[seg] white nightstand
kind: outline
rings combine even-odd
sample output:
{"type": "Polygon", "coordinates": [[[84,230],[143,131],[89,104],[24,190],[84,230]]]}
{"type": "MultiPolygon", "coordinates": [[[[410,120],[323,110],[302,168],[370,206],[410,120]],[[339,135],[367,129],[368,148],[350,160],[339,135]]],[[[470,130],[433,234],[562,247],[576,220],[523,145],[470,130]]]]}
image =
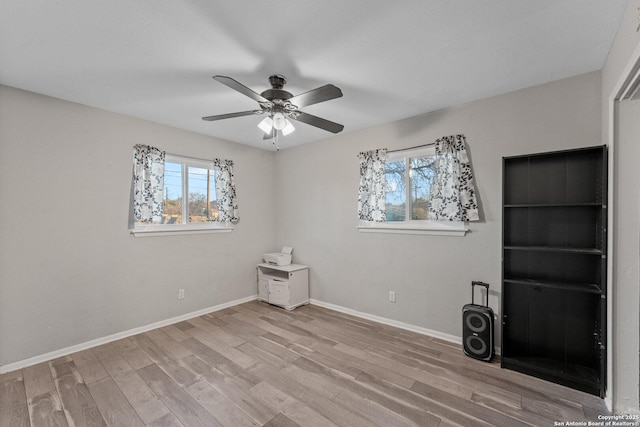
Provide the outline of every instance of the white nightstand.
{"type": "Polygon", "coordinates": [[[308,275],[309,267],[305,265],[293,264],[283,266],[261,263],[257,265],[257,276],[258,300],[265,301],[271,304],[283,307],[289,311],[301,305],[309,304],[309,286],[308,275]]]}

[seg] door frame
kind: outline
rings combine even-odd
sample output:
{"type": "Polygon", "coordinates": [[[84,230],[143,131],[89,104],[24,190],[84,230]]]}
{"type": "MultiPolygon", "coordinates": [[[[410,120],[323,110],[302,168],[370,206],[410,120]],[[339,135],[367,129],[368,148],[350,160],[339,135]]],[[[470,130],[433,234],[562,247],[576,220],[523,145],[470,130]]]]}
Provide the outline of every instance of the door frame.
{"type": "Polygon", "coordinates": [[[607,380],[607,389],[604,402],[611,411],[615,400],[614,391],[614,385],[615,379],[613,369],[615,338],[613,332],[613,297],[615,292],[613,263],[614,255],[614,214],[615,210],[614,199],[614,190],[615,154],[617,145],[618,129],[617,123],[619,119],[618,106],[620,102],[628,99],[640,86],[640,44],[637,45],[609,95],[607,102],[608,120],[608,133],[606,137],[609,150],[608,163],[608,218],[607,225],[608,231],[607,246],[608,250],[607,265],[607,368],[606,376],[607,380]]]}

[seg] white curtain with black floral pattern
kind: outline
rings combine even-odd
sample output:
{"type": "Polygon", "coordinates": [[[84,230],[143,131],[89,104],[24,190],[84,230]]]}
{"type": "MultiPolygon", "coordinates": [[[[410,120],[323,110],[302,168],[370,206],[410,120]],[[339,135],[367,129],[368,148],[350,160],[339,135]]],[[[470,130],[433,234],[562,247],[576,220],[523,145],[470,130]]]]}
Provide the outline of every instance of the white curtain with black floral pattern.
{"type": "Polygon", "coordinates": [[[376,222],[386,222],[386,188],[385,165],[387,157],[387,149],[378,149],[359,153],[360,165],[360,178],[358,202],[358,216],[361,221],[376,222]]]}
{"type": "Polygon", "coordinates": [[[236,223],[239,221],[238,212],[238,208],[233,170],[233,161],[229,160],[214,159],[215,184],[217,205],[219,213],[217,221],[222,222],[227,222],[236,223]]]}
{"type": "Polygon", "coordinates": [[[133,192],[134,218],[136,222],[149,223],[161,223],[162,219],[163,205],[164,172],[165,156],[165,152],[151,146],[138,144],[134,146],[133,173],[133,192]]]}
{"type": "Polygon", "coordinates": [[[473,176],[470,162],[465,147],[466,140],[464,135],[444,136],[436,141],[436,170],[434,180],[432,184],[428,216],[428,220],[449,221],[479,221],[478,208],[475,193],[473,176]]]}

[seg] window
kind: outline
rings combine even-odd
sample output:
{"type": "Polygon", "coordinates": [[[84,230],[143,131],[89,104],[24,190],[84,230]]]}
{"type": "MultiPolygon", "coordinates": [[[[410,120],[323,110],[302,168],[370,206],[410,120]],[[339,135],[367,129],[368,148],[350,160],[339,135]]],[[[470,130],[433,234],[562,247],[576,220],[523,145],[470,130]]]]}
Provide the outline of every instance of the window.
{"type": "Polygon", "coordinates": [[[435,172],[435,153],[433,149],[428,149],[410,153],[390,153],[385,165],[385,171],[387,187],[386,210],[387,222],[414,221],[423,221],[427,220],[430,189],[435,172]]]}
{"type": "Polygon", "coordinates": [[[462,222],[438,222],[428,220],[429,203],[431,186],[435,176],[436,157],[434,145],[424,148],[394,152],[389,153],[385,165],[386,193],[386,223],[369,223],[359,226],[360,231],[369,232],[403,233],[416,234],[442,234],[463,235],[466,231],[462,222]]]}
{"type": "Polygon", "coordinates": [[[159,234],[201,231],[229,231],[234,228],[228,224],[217,222],[219,214],[216,197],[215,174],[212,161],[194,159],[176,155],[166,154],[164,166],[164,181],[162,211],[161,222],[150,224],[137,222],[132,233],[154,233],[159,234]]]}
{"type": "Polygon", "coordinates": [[[215,181],[214,172],[210,165],[193,165],[194,161],[181,161],[173,156],[168,156],[165,162],[164,183],[164,198],[162,218],[162,224],[183,224],[215,221],[219,215],[216,202],[215,181]]]}

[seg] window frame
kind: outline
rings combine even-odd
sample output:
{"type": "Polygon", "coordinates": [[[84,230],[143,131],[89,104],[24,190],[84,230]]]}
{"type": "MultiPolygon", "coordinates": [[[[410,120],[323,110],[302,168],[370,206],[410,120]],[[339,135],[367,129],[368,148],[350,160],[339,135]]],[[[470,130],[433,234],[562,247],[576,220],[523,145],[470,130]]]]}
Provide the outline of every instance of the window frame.
{"type": "Polygon", "coordinates": [[[357,228],[360,232],[371,233],[414,234],[457,236],[461,237],[465,235],[468,230],[464,221],[446,221],[418,220],[412,219],[412,205],[410,176],[411,166],[411,158],[430,156],[435,155],[435,145],[426,146],[414,149],[400,150],[388,153],[386,161],[391,161],[404,159],[407,166],[405,170],[405,221],[367,222],[361,221],[357,228]]]}
{"type": "Polygon", "coordinates": [[[213,170],[214,166],[214,161],[167,153],[165,155],[165,163],[176,163],[181,165],[182,177],[182,216],[184,223],[178,224],[138,224],[134,223],[130,231],[135,237],[146,237],[176,235],[207,233],[219,233],[230,232],[234,230],[234,226],[229,222],[208,221],[206,222],[188,222],[188,182],[189,178],[188,173],[188,168],[191,167],[213,170]]]}

